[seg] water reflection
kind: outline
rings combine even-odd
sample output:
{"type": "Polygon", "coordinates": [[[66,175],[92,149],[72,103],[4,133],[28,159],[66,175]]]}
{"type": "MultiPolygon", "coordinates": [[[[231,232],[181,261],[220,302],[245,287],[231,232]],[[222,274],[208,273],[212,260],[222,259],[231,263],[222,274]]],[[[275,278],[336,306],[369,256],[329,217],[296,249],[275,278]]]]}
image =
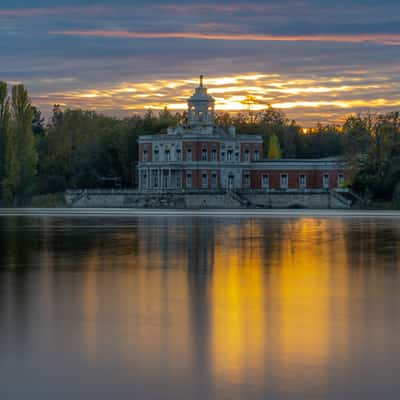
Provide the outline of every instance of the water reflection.
{"type": "Polygon", "coordinates": [[[114,219],[0,218],[0,368],[0,387],[16,395],[27,391],[44,394],[74,391],[76,398],[86,398],[83,394],[133,393],[144,398],[238,398],[259,399],[274,395],[289,398],[337,398],[355,390],[367,399],[383,393],[388,398],[400,394],[400,384],[391,378],[400,360],[398,332],[400,325],[400,293],[399,289],[400,229],[396,221],[378,220],[296,218],[296,219],[158,218],[114,219]]]}

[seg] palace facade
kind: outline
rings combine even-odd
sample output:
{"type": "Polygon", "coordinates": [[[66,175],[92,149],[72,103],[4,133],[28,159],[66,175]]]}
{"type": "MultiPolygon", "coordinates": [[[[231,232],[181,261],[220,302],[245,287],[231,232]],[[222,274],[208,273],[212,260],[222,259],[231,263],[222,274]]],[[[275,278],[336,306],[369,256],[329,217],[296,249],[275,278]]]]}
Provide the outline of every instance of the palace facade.
{"type": "Polygon", "coordinates": [[[207,92],[201,75],[200,84],[188,101],[188,115],[186,123],[173,128],[169,128],[166,134],[139,136],[139,149],[138,178],[140,192],[154,192],[244,190],[272,192],[277,191],[303,192],[310,191],[327,191],[343,187],[345,176],[344,164],[335,159],[286,159],[272,160],[263,158],[263,138],[259,135],[237,135],[234,126],[226,130],[215,124],[215,100],[207,92]]]}

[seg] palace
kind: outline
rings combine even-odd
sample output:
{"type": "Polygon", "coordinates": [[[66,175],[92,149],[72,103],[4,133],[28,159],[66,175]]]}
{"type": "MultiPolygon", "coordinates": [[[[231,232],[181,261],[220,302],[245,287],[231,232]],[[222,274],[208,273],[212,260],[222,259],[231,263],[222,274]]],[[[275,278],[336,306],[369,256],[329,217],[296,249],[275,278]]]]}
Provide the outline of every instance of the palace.
{"type": "Polygon", "coordinates": [[[283,159],[275,160],[263,158],[263,140],[261,135],[237,135],[234,126],[226,130],[215,124],[215,99],[208,94],[201,75],[199,86],[188,100],[188,114],[186,123],[169,129],[166,134],[139,136],[139,149],[138,178],[140,192],[177,192],[226,191],[283,192],[309,192],[334,190],[342,187],[345,179],[344,165],[335,159],[283,159]]]}

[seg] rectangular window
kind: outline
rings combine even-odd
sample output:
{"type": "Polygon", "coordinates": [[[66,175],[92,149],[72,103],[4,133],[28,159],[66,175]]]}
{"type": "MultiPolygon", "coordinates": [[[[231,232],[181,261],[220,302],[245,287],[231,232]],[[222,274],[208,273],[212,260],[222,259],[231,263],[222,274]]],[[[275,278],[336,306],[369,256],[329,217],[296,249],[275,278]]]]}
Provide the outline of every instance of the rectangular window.
{"type": "Polygon", "coordinates": [[[154,159],[155,161],[159,161],[159,150],[156,148],[154,152],[154,159]]]}
{"type": "Polygon", "coordinates": [[[181,175],[177,175],[176,178],[176,188],[179,188],[177,189],[181,188],[182,184],[181,179],[181,175]]]}
{"type": "Polygon", "coordinates": [[[251,186],[250,185],[250,176],[249,174],[245,174],[244,177],[244,182],[243,182],[245,187],[251,186]]]}
{"type": "Polygon", "coordinates": [[[216,149],[212,149],[212,161],[216,161],[217,159],[217,151],[216,149]]]}
{"type": "Polygon", "coordinates": [[[238,163],[240,160],[240,156],[239,152],[236,152],[235,154],[235,158],[238,163]]]}
{"type": "Polygon", "coordinates": [[[283,189],[287,189],[288,187],[288,174],[281,174],[280,177],[280,187],[283,189]]]}
{"type": "Polygon", "coordinates": [[[329,187],[329,176],[328,174],[324,174],[323,177],[323,187],[324,189],[328,189],[329,187]]]}
{"type": "Polygon", "coordinates": [[[299,186],[301,189],[305,189],[306,187],[306,175],[302,174],[299,177],[299,186]]]}
{"type": "Polygon", "coordinates": [[[187,150],[187,161],[192,161],[192,149],[190,148],[188,149],[187,150]]]}
{"type": "Polygon", "coordinates": [[[213,188],[216,188],[217,186],[217,174],[215,173],[212,174],[211,184],[213,188]]]}
{"type": "Polygon", "coordinates": [[[344,186],[344,176],[343,174],[339,174],[338,177],[338,187],[341,188],[344,186]]]}
{"type": "Polygon", "coordinates": [[[248,162],[250,161],[250,152],[251,151],[247,150],[245,152],[245,161],[248,162]]]}
{"type": "Polygon", "coordinates": [[[153,171],[153,186],[154,188],[158,188],[159,184],[158,175],[158,171],[153,171]]]}
{"type": "Polygon", "coordinates": [[[143,156],[142,158],[143,162],[147,162],[148,160],[148,152],[147,150],[143,150],[143,156]]]}
{"type": "Polygon", "coordinates": [[[166,161],[170,161],[170,150],[166,150],[165,153],[165,159],[166,161]]]}
{"type": "Polygon", "coordinates": [[[228,150],[227,155],[227,159],[228,161],[232,161],[233,150],[232,152],[232,150],[228,150]]]}
{"type": "Polygon", "coordinates": [[[221,160],[224,161],[225,161],[225,152],[222,152],[221,155],[221,160]]]}
{"type": "Polygon", "coordinates": [[[186,187],[188,188],[192,188],[192,175],[191,173],[187,173],[186,178],[186,187]]]}
{"type": "Polygon", "coordinates": [[[265,189],[269,189],[269,175],[267,174],[263,174],[262,177],[262,188],[265,189]]]}
{"type": "Polygon", "coordinates": [[[202,176],[202,188],[208,188],[208,175],[207,173],[203,173],[202,176]]]}
{"type": "Polygon", "coordinates": [[[258,150],[255,150],[254,153],[254,161],[258,161],[259,159],[259,154],[258,150]]]}
{"type": "Polygon", "coordinates": [[[143,187],[147,187],[147,174],[144,170],[142,173],[142,179],[141,186],[143,187]]]}
{"type": "Polygon", "coordinates": [[[202,159],[203,161],[207,161],[208,159],[208,153],[207,149],[203,149],[202,152],[202,159]]]}
{"type": "Polygon", "coordinates": [[[181,151],[180,149],[176,149],[176,160],[180,161],[181,159],[181,151]]]}

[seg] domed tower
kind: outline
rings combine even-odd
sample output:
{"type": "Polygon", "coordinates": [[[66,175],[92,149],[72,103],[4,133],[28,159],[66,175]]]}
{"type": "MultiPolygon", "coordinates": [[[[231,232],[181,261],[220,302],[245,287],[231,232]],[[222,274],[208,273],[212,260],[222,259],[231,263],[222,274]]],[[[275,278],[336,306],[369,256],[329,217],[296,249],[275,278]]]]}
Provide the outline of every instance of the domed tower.
{"type": "Polygon", "coordinates": [[[210,127],[214,126],[215,120],[215,115],[214,111],[215,107],[215,102],[214,98],[207,93],[207,89],[203,85],[203,75],[200,76],[200,86],[196,90],[194,95],[188,99],[188,123],[189,127],[210,127]]]}

